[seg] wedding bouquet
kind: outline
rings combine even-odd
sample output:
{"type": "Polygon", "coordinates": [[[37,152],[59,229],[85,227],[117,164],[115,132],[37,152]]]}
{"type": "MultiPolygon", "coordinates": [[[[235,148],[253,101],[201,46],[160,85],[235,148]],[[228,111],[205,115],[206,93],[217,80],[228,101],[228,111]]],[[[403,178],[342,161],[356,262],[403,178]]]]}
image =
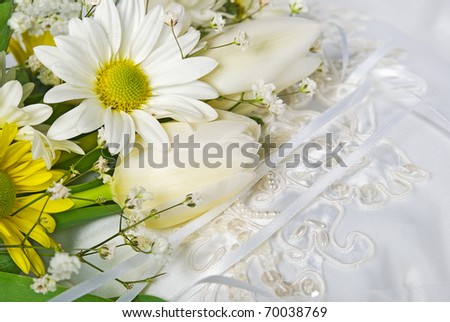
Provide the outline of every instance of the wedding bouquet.
{"type": "MultiPolygon", "coordinates": [[[[427,84],[397,64],[397,53],[386,58],[391,48],[386,46],[376,51],[378,44],[356,37],[353,49],[348,46],[355,26],[337,23],[337,17],[307,6],[303,0],[278,1],[232,0],[187,1],[101,0],[13,0],[0,2],[0,160],[0,281],[3,291],[0,300],[26,301],[67,300],[110,301],[120,296],[122,300],[159,300],[166,295],[153,290],[160,280],[171,286],[184,268],[172,274],[168,270],[178,260],[204,269],[223,257],[220,247],[205,252],[202,247],[226,228],[238,242],[226,241],[228,252],[237,249],[266,226],[262,221],[277,218],[281,211],[251,209],[240,200],[257,183],[261,189],[251,197],[267,207],[277,196],[285,194],[287,182],[295,182],[304,195],[323,176],[342,163],[337,153],[341,141],[357,138],[358,144],[375,132],[374,127],[356,128],[341,123],[332,131],[342,136],[314,142],[316,153],[306,157],[315,173],[297,172],[281,176],[274,172],[285,156],[277,156],[272,168],[267,161],[287,142],[294,143],[293,151],[307,139],[295,135],[301,130],[327,122],[320,113],[337,104],[341,110],[365,101],[369,85],[361,85],[379,61],[385,64],[371,74],[378,92],[400,86],[386,70],[396,70],[409,87],[415,86],[414,95],[406,95],[405,90],[391,94],[408,106],[413,105],[414,96],[424,92],[427,84]],[[241,212],[258,219],[257,225],[227,214],[224,210],[241,212]],[[194,254],[183,260],[181,246],[197,247],[194,254]],[[208,224],[207,235],[194,235],[208,224]],[[6,54],[16,62],[7,67],[6,54]],[[349,97],[351,101],[340,107],[339,103],[349,97]],[[320,152],[326,145],[327,155],[320,152]]],[[[412,164],[405,157],[396,165],[395,186],[390,178],[379,185],[335,183],[322,195],[329,200],[354,200],[358,205],[369,206],[384,204],[389,197],[402,194],[402,187],[427,179],[428,174],[412,164]]],[[[323,293],[323,282],[318,274],[305,270],[294,284],[283,279],[267,249],[262,251],[263,283],[272,286],[276,297],[316,298],[323,293]]],[[[316,248],[334,247],[330,236],[318,219],[296,228],[297,239],[307,235],[316,248]]],[[[249,282],[252,277],[243,276],[237,263],[249,253],[243,253],[223,269],[233,268],[240,282],[249,282]]],[[[240,291],[231,291],[228,300],[253,300],[240,291]]],[[[246,287],[216,278],[208,281],[242,289],[246,287]]],[[[355,238],[360,248],[370,247],[368,240],[355,238]]],[[[342,150],[346,154],[356,151],[353,145],[342,150]]],[[[194,281],[205,283],[204,275],[194,281]]],[[[258,289],[249,287],[247,291],[258,293],[258,289]]],[[[368,115],[375,107],[360,113],[368,115]]],[[[352,120],[361,115],[354,111],[352,120]]]]}

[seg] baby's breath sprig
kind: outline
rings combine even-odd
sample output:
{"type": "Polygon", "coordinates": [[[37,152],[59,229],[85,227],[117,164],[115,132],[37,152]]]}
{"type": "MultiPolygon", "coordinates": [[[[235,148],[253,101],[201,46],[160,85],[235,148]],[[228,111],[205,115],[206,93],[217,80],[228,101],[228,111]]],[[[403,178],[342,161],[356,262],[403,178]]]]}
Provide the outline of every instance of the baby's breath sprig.
{"type": "Polygon", "coordinates": [[[181,7],[175,7],[175,8],[169,11],[165,14],[165,24],[169,26],[171,28],[171,32],[177,45],[180,52],[181,56],[182,59],[187,58],[186,57],[181,46],[179,42],[178,37],[175,31],[175,26],[177,25],[182,14],[183,13],[179,11],[181,7]]]}
{"type": "MultiPolygon", "coordinates": [[[[143,203],[151,198],[151,194],[147,192],[141,186],[131,190],[125,205],[118,214],[120,218],[118,232],[89,248],[79,250],[75,255],[81,262],[103,273],[102,268],[87,259],[88,256],[96,255],[105,260],[113,259],[116,248],[129,246],[136,251],[147,254],[167,254],[170,250],[170,245],[167,240],[157,233],[145,231],[143,224],[149,220],[156,220],[164,213],[170,210],[184,205],[190,207],[195,207],[201,202],[201,198],[196,194],[188,194],[183,201],[162,210],[153,209],[149,210],[143,210],[143,203]],[[122,237],[125,243],[117,245],[113,241],[119,237],[122,237]],[[132,211],[131,215],[125,215],[125,211],[132,211]],[[139,214],[133,218],[133,213],[139,214]],[[128,224],[124,225],[124,218],[128,224]]],[[[137,281],[125,281],[117,279],[115,280],[127,288],[131,288],[135,283],[149,283],[162,274],[154,276],[137,281]]]]}
{"type": "Polygon", "coordinates": [[[266,83],[262,80],[259,80],[252,85],[252,93],[250,94],[245,92],[241,94],[239,99],[232,98],[224,96],[220,96],[216,101],[228,101],[236,103],[227,110],[229,111],[233,111],[242,104],[247,104],[253,106],[257,108],[262,108],[266,109],[271,113],[275,115],[282,114],[286,109],[286,105],[284,101],[276,94],[276,88],[274,84],[270,83],[266,83]],[[253,98],[245,98],[250,96],[253,98]]]}

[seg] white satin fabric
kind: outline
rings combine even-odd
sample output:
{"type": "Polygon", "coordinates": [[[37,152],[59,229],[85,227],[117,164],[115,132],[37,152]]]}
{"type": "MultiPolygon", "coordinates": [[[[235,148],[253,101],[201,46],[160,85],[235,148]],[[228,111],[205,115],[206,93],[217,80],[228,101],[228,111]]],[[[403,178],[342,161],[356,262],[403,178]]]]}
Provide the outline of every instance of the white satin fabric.
{"type": "MultiPolygon", "coordinates": [[[[423,44],[443,58],[450,62],[450,43],[448,40],[450,37],[450,2],[446,0],[356,0],[320,0],[319,3],[355,10],[380,21],[391,25],[415,41],[423,44]]],[[[312,1],[310,3],[314,5],[312,1]]]]}

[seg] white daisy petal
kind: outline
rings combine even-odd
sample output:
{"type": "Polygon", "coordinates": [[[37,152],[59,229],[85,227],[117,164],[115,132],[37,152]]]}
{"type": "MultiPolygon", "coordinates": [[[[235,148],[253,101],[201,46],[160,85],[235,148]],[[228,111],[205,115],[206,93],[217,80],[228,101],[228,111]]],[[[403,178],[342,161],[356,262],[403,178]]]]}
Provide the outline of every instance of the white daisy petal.
{"type": "Polygon", "coordinates": [[[78,121],[77,127],[77,131],[84,133],[89,133],[100,128],[104,124],[105,118],[105,108],[99,104],[101,103],[96,99],[88,99],[90,100],[85,100],[82,104],[86,106],[83,113],[80,117],[78,121]]]}
{"type": "Polygon", "coordinates": [[[112,123],[115,121],[114,114],[115,110],[114,112],[110,107],[108,107],[105,112],[105,124],[104,137],[105,141],[110,145],[108,147],[110,152],[114,155],[120,152],[120,147],[115,144],[119,144],[117,142],[113,142],[114,140],[115,131],[119,132],[119,129],[121,132],[121,128],[118,128],[114,129],[114,125],[119,126],[121,125],[112,123]]]}
{"type": "Polygon", "coordinates": [[[44,97],[44,101],[47,103],[56,103],[63,102],[71,100],[89,98],[93,98],[97,95],[88,87],[79,87],[66,83],[59,85],[54,87],[47,92],[44,97]]]}
{"type": "Polygon", "coordinates": [[[82,133],[77,130],[78,121],[81,116],[84,112],[86,105],[80,105],[59,117],[52,125],[49,130],[47,134],[48,137],[53,140],[64,140],[72,138],[82,134],[82,133]]]}
{"type": "Polygon", "coordinates": [[[155,96],[168,95],[180,95],[192,98],[201,99],[213,99],[218,97],[218,93],[213,87],[206,83],[201,81],[193,81],[193,82],[182,84],[164,87],[160,87],[156,89],[154,89],[153,93],[155,96]]]}
{"type": "Polygon", "coordinates": [[[142,110],[136,110],[131,114],[136,126],[136,130],[142,137],[147,143],[153,143],[157,145],[160,145],[164,143],[168,143],[169,141],[167,134],[159,122],[152,116],[149,113],[142,110]]]}
{"type": "Polygon", "coordinates": [[[87,35],[85,32],[84,28],[84,24],[88,19],[83,20],[76,18],[69,20],[68,25],[68,35],[73,36],[77,38],[85,40],[87,39],[87,35]]]}
{"type": "MultiPolygon", "coordinates": [[[[95,12],[94,19],[102,26],[105,31],[112,49],[113,53],[117,53],[120,47],[121,41],[121,23],[119,15],[117,9],[112,0],[102,0],[97,7],[95,12]]],[[[135,23],[130,21],[126,23],[135,23]]]]}
{"type": "Polygon", "coordinates": [[[83,73],[83,69],[78,66],[75,62],[67,58],[57,47],[49,46],[39,46],[34,48],[35,54],[40,61],[56,75],[60,78],[69,83],[79,86],[86,86],[86,84],[94,84],[95,80],[95,75],[92,75],[83,73]]]}
{"type": "Polygon", "coordinates": [[[62,141],[53,141],[53,146],[55,150],[65,151],[68,152],[72,152],[77,154],[84,155],[85,153],[83,150],[83,149],[73,142],[71,141],[66,140],[62,141]]]}
{"type": "Polygon", "coordinates": [[[76,64],[85,70],[86,73],[91,74],[96,72],[98,65],[94,56],[92,52],[87,48],[89,48],[85,42],[70,36],[59,36],[54,38],[55,43],[58,48],[63,51],[65,55],[72,58],[76,62],[83,62],[83,64],[76,64]]]}
{"type": "Polygon", "coordinates": [[[3,97],[2,96],[3,101],[0,103],[4,106],[9,107],[11,106],[18,107],[22,99],[23,91],[22,85],[17,81],[15,79],[14,81],[10,81],[3,85],[2,90],[2,92],[6,95],[2,95],[3,97]]]}
{"type": "MultiPolygon", "coordinates": [[[[173,40],[164,45],[159,47],[153,51],[149,57],[143,63],[145,69],[146,67],[149,73],[160,64],[175,60],[181,59],[180,51],[174,39],[173,40]]],[[[195,30],[188,32],[184,35],[179,38],[178,39],[179,44],[183,51],[183,54],[186,55],[190,53],[197,44],[200,38],[200,32],[195,30]]]]}
{"type": "Polygon", "coordinates": [[[50,169],[52,165],[55,155],[53,148],[51,147],[51,143],[45,135],[44,135],[38,131],[34,131],[34,137],[32,141],[32,156],[34,160],[39,159],[37,158],[42,158],[48,169],[50,169]],[[45,144],[49,144],[51,148],[47,149],[45,144]]]}
{"type": "Polygon", "coordinates": [[[153,89],[163,86],[167,86],[180,84],[190,82],[198,79],[212,71],[218,64],[216,60],[203,57],[193,57],[170,63],[171,64],[163,64],[151,71],[150,75],[152,75],[151,81],[153,89]],[[176,77],[174,77],[174,73],[176,73],[176,77]]]}
{"type": "Polygon", "coordinates": [[[133,35],[137,30],[141,22],[145,15],[145,5],[144,1],[137,1],[133,0],[131,1],[120,1],[118,5],[118,11],[122,22],[124,21],[133,23],[128,23],[122,24],[122,40],[120,50],[119,50],[121,57],[130,57],[130,51],[133,41],[133,35]]]}
{"type": "Polygon", "coordinates": [[[78,29],[82,31],[83,35],[81,39],[84,39],[88,45],[89,49],[97,58],[98,63],[104,62],[108,62],[111,58],[112,54],[111,46],[105,31],[102,27],[96,20],[91,18],[92,19],[87,19],[82,22],[82,24],[80,20],[74,20],[80,22],[78,29]]]}
{"type": "Polygon", "coordinates": [[[105,136],[108,146],[110,153],[114,155],[124,151],[124,149],[131,149],[130,143],[135,141],[135,129],[133,121],[129,115],[123,112],[109,109],[109,112],[107,109],[107,119],[105,122],[105,136]]]}
{"type": "Polygon", "coordinates": [[[51,107],[47,105],[43,104],[33,104],[35,105],[30,105],[23,108],[22,107],[22,111],[28,114],[27,125],[37,125],[42,123],[48,119],[51,115],[53,111],[51,107]]]}
{"type": "Polygon", "coordinates": [[[218,114],[212,107],[202,101],[182,96],[177,96],[173,95],[171,96],[168,95],[164,96],[155,97],[152,101],[151,109],[157,111],[165,111],[171,114],[172,118],[179,121],[192,122],[198,122],[211,121],[217,118],[218,114]]]}
{"type": "Polygon", "coordinates": [[[2,123],[7,122],[13,124],[13,123],[20,127],[21,126],[23,126],[27,124],[28,115],[18,108],[13,106],[10,106],[1,110],[0,109],[0,114],[2,123]]]}
{"type": "Polygon", "coordinates": [[[121,153],[122,151],[125,155],[130,152],[134,144],[135,140],[135,135],[136,129],[135,124],[132,117],[128,114],[124,112],[120,111],[119,115],[120,115],[122,126],[123,147],[121,149],[121,153]]]}
{"type": "Polygon", "coordinates": [[[136,64],[141,63],[144,59],[148,57],[155,45],[160,36],[161,30],[164,24],[164,13],[161,6],[157,6],[144,18],[141,25],[139,25],[139,30],[134,36],[131,48],[131,54],[136,64]]]}
{"type": "Polygon", "coordinates": [[[191,53],[198,43],[200,39],[201,35],[201,33],[197,30],[192,29],[182,36],[178,38],[179,43],[185,55],[191,53]]]}

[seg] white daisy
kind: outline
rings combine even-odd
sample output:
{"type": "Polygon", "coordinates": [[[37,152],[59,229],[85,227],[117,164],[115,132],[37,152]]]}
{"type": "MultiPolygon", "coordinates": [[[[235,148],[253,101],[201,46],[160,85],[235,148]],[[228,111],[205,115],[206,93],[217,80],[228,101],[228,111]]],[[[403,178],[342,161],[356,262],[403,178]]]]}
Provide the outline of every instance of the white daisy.
{"type": "Polygon", "coordinates": [[[52,109],[50,106],[43,104],[36,104],[23,107],[18,107],[23,104],[24,95],[23,87],[17,80],[6,82],[0,89],[0,128],[4,126],[5,123],[14,124],[18,127],[22,127],[28,125],[35,125],[40,124],[50,117],[52,113],[52,109]]]}
{"type": "MultiPolygon", "coordinates": [[[[93,18],[73,19],[69,24],[69,34],[65,36],[55,37],[56,47],[42,46],[35,48],[35,54],[43,64],[66,83],[55,87],[46,94],[45,102],[54,103],[77,99],[84,99],[79,105],[56,120],[48,132],[49,138],[57,140],[64,140],[105,127],[105,138],[111,153],[117,154],[135,142],[135,132],[142,136],[145,141],[159,144],[168,142],[167,135],[157,119],[170,117],[178,121],[192,122],[211,121],[217,117],[217,112],[211,107],[200,100],[217,98],[217,92],[210,85],[197,80],[216,68],[217,62],[211,58],[203,57],[183,58],[169,26],[164,23],[165,16],[161,6],[156,7],[146,14],[145,0],[121,0],[117,8],[111,0],[103,0],[97,8],[93,18]]],[[[200,36],[199,31],[191,30],[178,37],[178,42],[184,55],[190,53],[198,43],[200,36]]]]}

